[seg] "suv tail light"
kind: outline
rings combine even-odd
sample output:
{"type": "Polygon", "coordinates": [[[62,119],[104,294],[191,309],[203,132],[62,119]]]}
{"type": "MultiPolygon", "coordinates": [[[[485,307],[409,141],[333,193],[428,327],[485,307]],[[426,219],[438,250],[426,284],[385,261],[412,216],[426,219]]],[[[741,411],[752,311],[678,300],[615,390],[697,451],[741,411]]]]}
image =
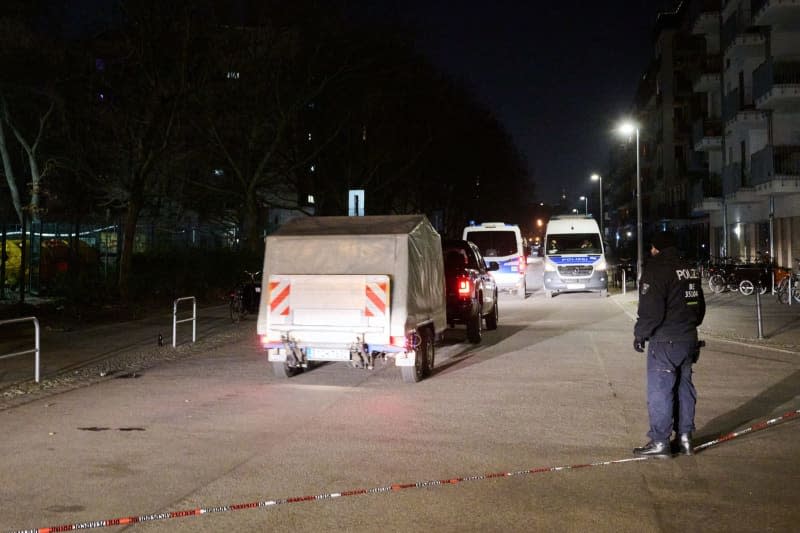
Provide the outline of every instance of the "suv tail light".
{"type": "Polygon", "coordinates": [[[468,277],[464,276],[459,276],[457,279],[457,292],[460,297],[464,297],[471,296],[473,291],[472,281],[468,277]]]}

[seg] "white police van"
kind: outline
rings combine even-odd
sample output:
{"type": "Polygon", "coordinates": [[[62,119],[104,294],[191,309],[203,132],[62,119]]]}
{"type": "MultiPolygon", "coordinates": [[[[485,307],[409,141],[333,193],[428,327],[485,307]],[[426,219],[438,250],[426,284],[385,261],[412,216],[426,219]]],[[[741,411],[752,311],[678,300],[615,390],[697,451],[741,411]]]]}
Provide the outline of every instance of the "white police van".
{"type": "Polygon", "coordinates": [[[555,293],[574,291],[596,291],[606,297],[608,288],[607,265],[604,253],[604,244],[596,221],[590,216],[572,216],[555,216],[548,222],[544,245],[544,260],[543,287],[546,297],[550,298],[555,293]]]}
{"type": "Polygon", "coordinates": [[[500,269],[492,272],[498,290],[515,292],[520,298],[524,299],[526,292],[526,260],[521,233],[518,226],[501,222],[490,222],[477,225],[471,225],[464,228],[462,239],[470,241],[478,246],[487,264],[493,261],[498,263],[500,269]]]}

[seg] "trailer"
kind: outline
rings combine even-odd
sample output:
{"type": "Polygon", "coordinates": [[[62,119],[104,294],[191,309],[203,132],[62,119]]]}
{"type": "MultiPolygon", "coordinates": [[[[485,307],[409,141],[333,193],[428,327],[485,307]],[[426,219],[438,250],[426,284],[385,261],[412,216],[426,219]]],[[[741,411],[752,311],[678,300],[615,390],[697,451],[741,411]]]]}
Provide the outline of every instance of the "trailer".
{"type": "Polygon", "coordinates": [[[261,297],[257,327],[262,346],[276,376],[287,378],[309,369],[319,362],[345,362],[354,368],[371,369],[391,361],[400,369],[404,382],[417,382],[431,373],[435,358],[435,342],[446,329],[445,289],[440,236],[424,215],[354,217],[301,217],[288,222],[266,238],[261,297]]]}

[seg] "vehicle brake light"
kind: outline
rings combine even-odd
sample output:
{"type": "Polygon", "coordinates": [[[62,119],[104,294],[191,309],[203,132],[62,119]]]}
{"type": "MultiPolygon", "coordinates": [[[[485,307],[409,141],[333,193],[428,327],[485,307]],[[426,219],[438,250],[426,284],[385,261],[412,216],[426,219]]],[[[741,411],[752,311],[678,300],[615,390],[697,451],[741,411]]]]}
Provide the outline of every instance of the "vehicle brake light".
{"type": "Polygon", "coordinates": [[[466,277],[459,277],[457,280],[457,289],[459,296],[470,296],[472,293],[472,284],[470,279],[466,277]]]}
{"type": "Polygon", "coordinates": [[[518,266],[519,272],[524,274],[526,269],[526,260],[524,255],[520,255],[519,258],[518,266]]]}

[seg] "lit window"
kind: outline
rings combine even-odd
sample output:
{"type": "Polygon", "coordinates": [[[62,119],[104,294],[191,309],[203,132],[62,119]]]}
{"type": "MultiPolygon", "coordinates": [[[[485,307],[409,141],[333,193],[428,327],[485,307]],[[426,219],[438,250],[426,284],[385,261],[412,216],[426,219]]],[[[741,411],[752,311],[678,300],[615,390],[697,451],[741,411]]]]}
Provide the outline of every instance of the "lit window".
{"type": "Polygon", "coordinates": [[[240,73],[237,71],[229,71],[227,74],[227,78],[230,79],[239,79],[240,77],[240,73]]]}
{"type": "Polygon", "coordinates": [[[308,195],[307,198],[307,203],[309,204],[313,204],[315,203],[313,195],[308,195]]]}
{"type": "Polygon", "coordinates": [[[311,165],[310,168],[310,172],[315,172],[315,165],[311,165]]]}

